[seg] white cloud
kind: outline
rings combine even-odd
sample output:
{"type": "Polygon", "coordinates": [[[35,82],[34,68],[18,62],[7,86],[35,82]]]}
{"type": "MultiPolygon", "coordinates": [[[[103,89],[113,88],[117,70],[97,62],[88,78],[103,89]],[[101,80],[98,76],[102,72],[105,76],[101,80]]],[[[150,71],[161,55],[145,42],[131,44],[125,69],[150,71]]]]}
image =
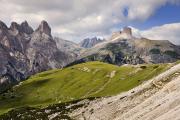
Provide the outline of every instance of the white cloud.
{"type": "Polygon", "coordinates": [[[160,26],[152,27],[151,29],[143,31],[140,31],[141,35],[144,37],[146,37],[150,39],[157,40],[168,40],[175,44],[176,44],[180,45],[180,23],[173,23],[171,24],[167,24],[160,26]]]}
{"type": "Polygon", "coordinates": [[[138,1],[134,1],[133,3],[131,2],[129,3],[130,5],[128,17],[131,20],[136,20],[134,19],[141,20],[145,20],[151,16],[159,7],[164,5],[168,2],[165,0],[136,0],[138,1]]]}
{"type": "Polygon", "coordinates": [[[140,30],[131,26],[128,26],[132,29],[132,33],[134,37],[139,38],[143,37],[154,40],[168,40],[173,43],[179,45],[180,45],[180,23],[172,23],[170,24],[165,24],[161,26],[156,26],[146,30],[140,30]]]}
{"type": "Polygon", "coordinates": [[[52,27],[52,31],[54,35],[58,35],[67,39],[81,39],[84,37],[92,35],[103,36],[110,34],[111,30],[115,28],[118,24],[125,23],[128,21],[132,21],[137,20],[143,21],[147,19],[152,15],[153,15],[156,10],[167,3],[176,4],[180,4],[179,0],[0,0],[1,4],[0,5],[0,20],[2,20],[8,24],[12,21],[23,22],[21,21],[27,20],[34,28],[37,27],[41,20],[47,20],[52,27]],[[128,15],[124,16],[123,12],[126,8],[128,11],[128,15]]]}

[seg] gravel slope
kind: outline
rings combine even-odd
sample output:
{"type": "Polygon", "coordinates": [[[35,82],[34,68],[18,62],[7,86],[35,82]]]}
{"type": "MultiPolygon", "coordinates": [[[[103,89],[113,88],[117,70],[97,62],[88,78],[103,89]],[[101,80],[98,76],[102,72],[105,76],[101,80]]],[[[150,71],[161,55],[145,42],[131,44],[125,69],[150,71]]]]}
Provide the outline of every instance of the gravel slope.
{"type": "Polygon", "coordinates": [[[180,118],[180,105],[180,64],[178,64],[171,68],[165,72],[152,79],[133,89],[127,92],[112,97],[97,99],[93,101],[88,101],[90,102],[85,101],[86,105],[70,113],[70,116],[75,119],[82,120],[116,120],[173,120],[179,120],[180,118]]]}

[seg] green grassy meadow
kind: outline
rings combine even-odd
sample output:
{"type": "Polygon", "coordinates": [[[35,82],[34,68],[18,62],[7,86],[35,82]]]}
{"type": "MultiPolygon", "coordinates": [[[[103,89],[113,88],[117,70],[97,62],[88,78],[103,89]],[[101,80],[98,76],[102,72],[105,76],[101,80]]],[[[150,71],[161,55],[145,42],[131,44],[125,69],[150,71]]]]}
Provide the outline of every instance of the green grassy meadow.
{"type": "Polygon", "coordinates": [[[45,107],[51,104],[66,102],[85,98],[94,97],[112,96],[131,89],[140,84],[146,80],[148,80],[164,71],[170,67],[170,64],[146,64],[134,66],[132,65],[117,66],[105,63],[94,61],[96,62],[90,62],[84,63],[61,69],[52,70],[40,73],[30,77],[28,80],[22,82],[18,85],[14,87],[6,93],[0,95],[0,114],[4,113],[11,109],[21,107],[27,106],[38,107],[45,107]]]}

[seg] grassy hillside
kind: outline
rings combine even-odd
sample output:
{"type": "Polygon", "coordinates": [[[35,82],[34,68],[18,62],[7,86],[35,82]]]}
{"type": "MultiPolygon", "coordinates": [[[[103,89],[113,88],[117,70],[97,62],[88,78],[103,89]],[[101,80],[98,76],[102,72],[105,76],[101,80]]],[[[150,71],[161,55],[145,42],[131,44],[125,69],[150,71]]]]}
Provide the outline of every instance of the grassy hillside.
{"type": "Polygon", "coordinates": [[[167,64],[155,64],[132,66],[134,65],[125,65],[120,67],[109,64],[98,62],[89,62],[73,66],[60,70],[61,69],[47,71],[47,72],[40,73],[33,76],[27,80],[21,83],[17,86],[13,88],[13,89],[2,95],[0,95],[0,114],[1,114],[13,108],[21,107],[25,106],[42,107],[49,106],[47,105],[52,104],[64,102],[91,97],[95,97],[108,96],[115,95],[121,92],[126,91],[140,84],[144,81],[149,79],[157,75],[167,69],[171,65],[167,64]]]}

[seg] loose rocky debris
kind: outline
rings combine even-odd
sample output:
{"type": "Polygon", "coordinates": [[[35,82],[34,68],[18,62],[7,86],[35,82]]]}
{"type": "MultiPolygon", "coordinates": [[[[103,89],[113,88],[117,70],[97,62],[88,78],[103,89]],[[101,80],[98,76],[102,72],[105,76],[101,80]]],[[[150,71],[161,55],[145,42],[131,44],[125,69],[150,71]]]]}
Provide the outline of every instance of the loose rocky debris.
{"type": "Polygon", "coordinates": [[[28,107],[17,108],[12,110],[5,114],[1,115],[0,116],[0,120],[72,120],[72,119],[68,114],[77,109],[81,107],[87,107],[89,102],[90,101],[96,99],[96,98],[91,97],[93,98],[89,98],[82,100],[77,100],[65,103],[55,104],[49,106],[45,108],[38,108],[28,107]]]}
{"type": "Polygon", "coordinates": [[[112,71],[111,73],[106,75],[106,77],[111,78],[113,78],[115,76],[116,72],[117,71],[112,71]]]}
{"type": "Polygon", "coordinates": [[[77,68],[80,70],[84,72],[89,72],[87,73],[91,72],[91,68],[90,70],[88,67],[85,67],[81,68],[77,68]]]}

